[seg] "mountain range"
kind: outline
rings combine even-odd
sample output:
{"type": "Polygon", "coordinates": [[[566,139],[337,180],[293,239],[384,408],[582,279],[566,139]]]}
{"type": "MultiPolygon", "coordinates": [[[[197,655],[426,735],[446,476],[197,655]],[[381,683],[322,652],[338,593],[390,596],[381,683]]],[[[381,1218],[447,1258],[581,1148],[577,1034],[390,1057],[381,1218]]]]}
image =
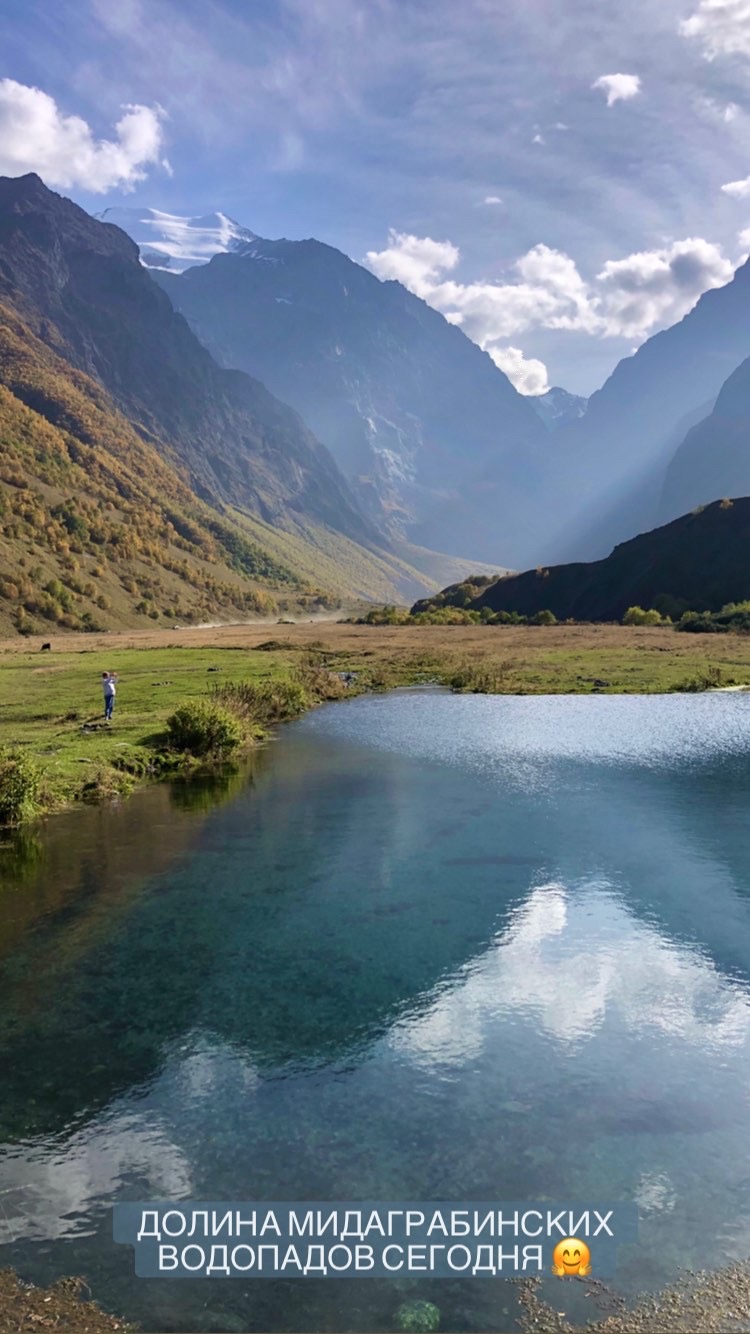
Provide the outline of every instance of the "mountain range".
{"type": "MultiPolygon", "coordinates": [[[[383,282],[339,251],[318,241],[265,240],[220,212],[187,218],[150,210],[113,209],[95,219],[30,175],[0,181],[0,617],[26,627],[45,617],[61,624],[138,624],[139,617],[223,615],[334,603],[344,596],[403,602],[468,576],[594,557],[641,558],[625,539],[685,512],[750,490],[750,269],[745,263],[725,287],[707,292],[682,322],[646,341],[587,402],[557,386],[535,401],[521,396],[488,356],[456,327],[397,282],[383,282]]],[[[709,527],[691,528],[696,542],[709,541],[709,527]]]]}
{"type": "Polygon", "coordinates": [[[219,368],[139,260],[138,248],[120,228],[93,219],[72,202],[50,191],[36,175],[0,180],[0,502],[6,517],[0,542],[0,617],[28,626],[45,618],[72,628],[95,623],[136,624],[142,615],[195,617],[272,610],[293,595],[300,606],[350,596],[401,599],[442,579],[457,562],[417,548],[396,550],[365,515],[329,452],[294,411],[242,371],[219,368]]]}
{"type": "Polygon", "coordinates": [[[530,497],[543,483],[549,435],[531,406],[483,351],[437,312],[397,282],[384,282],[337,250],[318,241],[256,240],[243,248],[177,274],[155,270],[154,277],[221,365],[236,367],[262,380],[276,395],[296,408],[331,452],[366,514],[390,538],[485,561],[516,565],[531,557],[523,515],[530,497]]]}
{"type": "MultiPolygon", "coordinates": [[[[750,353],[750,262],[745,262],[726,286],[706,292],[682,321],[647,340],[633,355],[621,361],[601,389],[590,397],[584,417],[561,427],[555,436],[555,452],[549,476],[557,501],[556,513],[550,513],[547,537],[538,545],[537,560],[603,557],[616,542],[675,517],[688,508],[731,494],[750,493],[750,449],[726,440],[721,470],[713,466],[718,419],[713,412],[723,385],[750,353]]],[[[736,414],[741,396],[736,384],[730,398],[736,414]]]]}
{"type": "MultiPolygon", "coordinates": [[[[538,417],[533,424],[506,379],[475,346],[397,283],[381,281],[339,252],[316,241],[268,241],[254,238],[181,273],[162,271],[154,275],[219,361],[255,374],[298,410],[332,451],[364,509],[382,530],[517,567],[570,557],[589,559],[607,554],[615,543],[728,493],[750,492],[750,452],[731,440],[725,398],[713,412],[723,384],[750,352],[750,268],[744,263],[727,286],[707,292],[678,324],[653,336],[619,365],[589,401],[558,387],[522,403],[538,417]],[[725,443],[721,470],[715,471],[706,456],[720,423],[725,443]]],[[[736,384],[732,395],[734,432],[738,432],[736,384]]]]}

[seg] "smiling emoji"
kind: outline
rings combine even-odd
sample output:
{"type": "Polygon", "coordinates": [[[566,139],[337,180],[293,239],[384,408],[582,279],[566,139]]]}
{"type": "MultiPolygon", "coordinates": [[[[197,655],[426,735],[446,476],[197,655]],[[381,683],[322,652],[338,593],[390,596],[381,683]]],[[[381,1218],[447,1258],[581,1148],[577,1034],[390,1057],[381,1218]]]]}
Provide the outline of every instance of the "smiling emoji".
{"type": "Polygon", "coordinates": [[[578,1238],[563,1238],[554,1248],[553,1254],[552,1273],[561,1276],[585,1276],[591,1273],[590,1254],[588,1246],[578,1238]]]}

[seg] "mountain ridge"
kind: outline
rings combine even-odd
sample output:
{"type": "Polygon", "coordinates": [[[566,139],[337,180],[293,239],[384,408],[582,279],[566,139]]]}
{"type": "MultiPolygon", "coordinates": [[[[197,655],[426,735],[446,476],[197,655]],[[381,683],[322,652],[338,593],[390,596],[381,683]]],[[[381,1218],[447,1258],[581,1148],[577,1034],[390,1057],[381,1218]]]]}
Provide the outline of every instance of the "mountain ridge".
{"type": "MultiPolygon", "coordinates": [[[[468,603],[469,609],[514,612],[527,616],[549,609],[559,620],[620,621],[630,606],[649,608],[659,604],[679,614],[684,610],[717,611],[726,604],[750,600],[750,564],[746,561],[750,542],[750,498],[742,497],[701,506],[661,527],[618,544],[608,556],[596,562],[575,562],[530,570],[493,581],[468,603]]],[[[467,606],[460,586],[453,586],[434,598],[419,600],[411,610],[417,611],[445,605],[467,606]]]]}
{"type": "Polygon", "coordinates": [[[175,275],[158,271],[154,276],[220,363],[254,373],[300,412],[331,451],[367,515],[394,537],[494,563],[518,564],[525,548],[526,526],[518,517],[543,464],[549,436],[534,410],[490,359],[462,331],[396,281],[383,281],[335,248],[315,240],[273,241],[258,239],[236,254],[215,255],[208,264],[175,275]]]}

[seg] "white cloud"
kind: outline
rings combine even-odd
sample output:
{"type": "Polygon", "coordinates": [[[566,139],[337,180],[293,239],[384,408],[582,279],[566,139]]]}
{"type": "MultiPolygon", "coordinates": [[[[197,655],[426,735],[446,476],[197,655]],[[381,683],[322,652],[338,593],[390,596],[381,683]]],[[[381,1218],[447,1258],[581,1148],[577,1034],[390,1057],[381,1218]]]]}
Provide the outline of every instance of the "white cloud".
{"type": "Polygon", "coordinates": [[[750,228],[744,228],[738,235],[738,241],[743,250],[746,251],[750,248],[750,228]]]}
{"type": "Polygon", "coordinates": [[[459,261],[460,255],[458,248],[448,241],[441,242],[404,233],[399,233],[392,229],[389,233],[389,245],[383,252],[367,252],[365,262],[383,280],[396,279],[417,295],[424,297],[433,290],[439,275],[453,269],[459,261]]]}
{"type": "Polygon", "coordinates": [[[641,81],[639,76],[630,74],[617,73],[600,76],[592,85],[593,89],[602,91],[606,94],[607,106],[611,108],[617,101],[626,101],[635,97],[641,90],[641,81]]]}
{"type": "Polygon", "coordinates": [[[750,0],[700,0],[697,11],[679,25],[682,36],[698,40],[703,48],[703,53],[708,60],[713,60],[717,57],[736,54],[750,57],[750,0]]]}
{"type": "Polygon", "coordinates": [[[750,177],[737,180],[726,184],[721,187],[722,191],[734,198],[744,198],[750,195],[750,177]]]}
{"type": "Polygon", "coordinates": [[[538,359],[525,357],[523,351],[513,346],[502,347],[492,346],[487,349],[493,361],[508,377],[519,392],[525,395],[537,395],[546,393],[549,388],[548,371],[544,363],[538,359]]]}
{"type": "Polygon", "coordinates": [[[718,246],[701,238],[688,238],[661,249],[635,253],[621,260],[607,261],[597,278],[600,295],[598,303],[605,325],[604,333],[639,338],[653,329],[678,320],[691,309],[700,295],[707,289],[725,285],[730,279],[735,268],[718,246]]]}
{"type": "Polygon", "coordinates": [[[487,195],[484,199],[484,204],[492,206],[495,205],[501,205],[503,201],[501,197],[496,195],[487,195]]]}
{"type": "Polygon", "coordinates": [[[114,187],[127,190],[147,176],[146,168],[160,162],[162,151],[162,109],[138,105],[124,106],[122,118],[116,123],[114,139],[96,140],[89,126],[81,117],[62,113],[53,98],[41,90],[7,78],[0,80],[0,174],[13,176],[33,171],[42,176],[48,185],[65,188],[79,187],[94,193],[103,193],[114,187]]]}
{"type": "MultiPolygon", "coordinates": [[[[621,259],[607,261],[592,281],[586,281],[569,255],[539,243],[514,263],[514,280],[462,283],[445,276],[459,264],[460,252],[451,242],[437,242],[391,231],[387,249],[366,255],[366,263],[380,278],[397,278],[456,324],[500,365],[502,357],[512,366],[514,353],[508,349],[507,340],[532,329],[539,328],[584,332],[601,337],[643,338],[656,329],[682,318],[706,289],[724,284],[732,276],[733,266],[717,246],[701,238],[689,238],[652,251],[637,252],[621,259]]],[[[534,368],[533,379],[538,380],[540,363],[534,368]]],[[[516,361],[516,372],[524,370],[516,361]]]]}

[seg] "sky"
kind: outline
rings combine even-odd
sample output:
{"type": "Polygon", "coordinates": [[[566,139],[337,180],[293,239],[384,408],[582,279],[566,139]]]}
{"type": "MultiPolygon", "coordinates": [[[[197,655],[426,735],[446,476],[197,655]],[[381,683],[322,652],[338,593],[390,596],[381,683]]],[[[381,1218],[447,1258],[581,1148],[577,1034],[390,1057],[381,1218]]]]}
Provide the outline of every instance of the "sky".
{"type": "Polygon", "coordinates": [[[646,337],[681,318],[705,289],[725,283],[750,249],[750,0],[223,0],[0,0],[0,175],[32,171],[94,213],[119,204],[193,215],[219,209],[263,237],[318,237],[367,265],[380,277],[400,279],[478,342],[524,393],[538,393],[553,384],[587,395],[646,337]]]}

